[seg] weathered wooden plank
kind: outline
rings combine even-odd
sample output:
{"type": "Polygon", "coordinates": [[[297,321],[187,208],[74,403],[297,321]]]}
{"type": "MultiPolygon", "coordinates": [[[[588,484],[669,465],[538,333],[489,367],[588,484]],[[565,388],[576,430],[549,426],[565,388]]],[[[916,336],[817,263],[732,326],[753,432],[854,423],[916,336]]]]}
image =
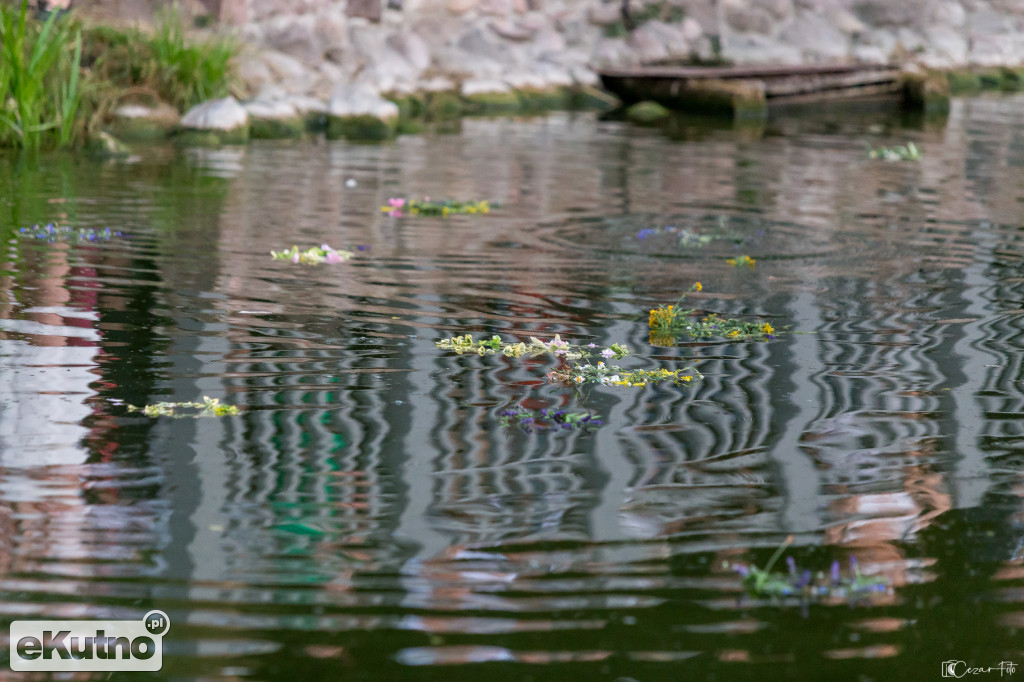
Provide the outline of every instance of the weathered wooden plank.
{"type": "Polygon", "coordinates": [[[715,67],[653,66],[643,66],[634,68],[612,69],[603,69],[598,72],[614,77],[658,77],[696,79],[715,79],[719,80],[732,79],[787,77],[797,75],[814,75],[897,71],[896,67],[887,65],[797,65],[795,66],[761,66],[715,67]]]}
{"type": "Polygon", "coordinates": [[[763,79],[765,83],[766,95],[769,99],[776,97],[780,97],[824,91],[851,89],[872,85],[899,83],[900,76],[899,71],[874,71],[866,73],[856,72],[837,74],[805,74],[763,79]]]}

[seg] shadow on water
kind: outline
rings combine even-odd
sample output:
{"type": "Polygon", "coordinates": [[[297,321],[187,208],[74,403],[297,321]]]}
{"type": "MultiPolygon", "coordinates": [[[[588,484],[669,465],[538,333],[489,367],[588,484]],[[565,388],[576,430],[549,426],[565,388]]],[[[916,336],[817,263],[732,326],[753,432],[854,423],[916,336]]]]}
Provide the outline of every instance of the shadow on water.
{"type": "Polygon", "coordinates": [[[458,132],[401,138],[389,145],[259,143],[231,149],[146,149],[127,161],[99,164],[59,156],[0,161],[0,226],[7,248],[0,278],[0,354],[5,378],[0,398],[0,614],[5,622],[21,618],[136,618],[155,607],[171,615],[163,676],[271,679],[338,676],[348,679],[913,679],[951,659],[983,666],[1024,659],[1018,643],[1024,565],[1021,468],[1022,283],[1021,189],[1004,178],[1023,162],[1019,98],[956,100],[946,126],[919,125],[887,114],[771,118],[754,132],[677,119],[660,132],[577,115],[529,119],[464,119],[458,132]],[[433,342],[466,331],[631,347],[625,368],[698,368],[704,380],[685,385],[563,387],[546,379],[558,360],[452,354],[433,342]],[[789,536],[787,555],[816,575],[853,561],[885,588],[862,597],[746,596],[734,566],[764,566],[789,536]],[[699,313],[767,320],[781,333],[763,343],[721,338],[650,344],[648,310],[673,301],[696,280],[704,286],[686,299],[699,313]],[[205,395],[241,407],[241,414],[217,419],[148,418],[127,411],[128,404],[199,400],[205,395]],[[492,200],[487,215],[393,216],[379,210],[391,197],[492,200]],[[595,429],[531,430],[501,426],[505,410],[591,412],[604,423],[595,429]],[[352,261],[314,266],[271,260],[268,251],[293,245],[351,249],[352,261]],[[864,148],[911,141],[923,151],[917,163],[870,160],[864,148]],[[84,229],[75,239],[38,237],[21,229],[51,221],[84,229]]]}

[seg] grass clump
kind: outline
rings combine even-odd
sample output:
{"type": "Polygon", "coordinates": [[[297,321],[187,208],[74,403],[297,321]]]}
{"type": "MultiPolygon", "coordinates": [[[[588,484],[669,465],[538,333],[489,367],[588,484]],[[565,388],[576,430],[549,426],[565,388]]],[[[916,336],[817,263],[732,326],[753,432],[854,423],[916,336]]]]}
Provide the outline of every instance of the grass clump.
{"type": "Polygon", "coordinates": [[[73,141],[81,96],[79,74],[82,50],[82,33],[65,17],[52,14],[42,23],[29,16],[27,1],[23,0],[19,9],[0,5],[0,145],[36,149],[42,146],[67,146],[73,141]]]}
{"type": "Polygon", "coordinates": [[[106,97],[120,98],[122,94],[147,95],[170,104],[181,111],[207,100],[226,96],[235,85],[232,61],[238,49],[234,42],[226,38],[193,39],[186,35],[183,19],[177,11],[171,9],[158,14],[155,26],[151,34],[137,27],[118,29],[102,26],[90,27],[84,31],[85,45],[83,60],[89,71],[91,81],[103,90],[106,97]]]}
{"type": "Polygon", "coordinates": [[[205,100],[226,96],[235,84],[232,60],[238,49],[233,42],[223,38],[193,40],[187,35],[180,15],[174,9],[161,14],[152,33],[136,28],[122,29],[100,26],[85,26],[70,13],[53,13],[41,21],[23,0],[18,7],[0,5],[0,147],[40,148],[73,146],[98,130],[121,100],[163,101],[182,111],[205,100]]]}
{"type": "Polygon", "coordinates": [[[649,312],[650,343],[656,346],[672,346],[679,336],[687,336],[694,339],[721,337],[732,340],[753,340],[758,341],[776,338],[776,329],[767,321],[746,321],[733,318],[723,318],[714,312],[696,320],[697,312],[696,308],[682,309],[681,304],[686,295],[694,291],[701,291],[703,287],[700,282],[696,282],[671,305],[660,305],[649,312]]]}

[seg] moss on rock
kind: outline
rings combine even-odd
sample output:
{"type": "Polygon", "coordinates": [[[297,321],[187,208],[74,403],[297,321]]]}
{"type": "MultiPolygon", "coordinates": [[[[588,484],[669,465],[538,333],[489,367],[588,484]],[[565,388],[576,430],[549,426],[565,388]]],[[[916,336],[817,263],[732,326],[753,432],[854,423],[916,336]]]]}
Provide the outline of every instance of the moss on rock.
{"type": "Polygon", "coordinates": [[[374,141],[391,139],[397,134],[398,118],[384,120],[368,114],[350,116],[340,116],[328,115],[326,135],[329,139],[345,138],[352,140],[359,140],[374,141]]]}
{"type": "Polygon", "coordinates": [[[250,135],[252,139],[289,139],[300,138],[306,133],[307,127],[305,119],[301,117],[283,118],[263,118],[251,116],[249,120],[250,128],[250,135]]]}
{"type": "Polygon", "coordinates": [[[982,81],[978,74],[974,73],[969,70],[953,70],[946,73],[950,94],[961,94],[977,92],[981,90],[982,86],[982,81]]]}
{"type": "Polygon", "coordinates": [[[458,95],[453,92],[447,91],[431,92],[426,101],[425,114],[427,118],[434,120],[457,118],[464,113],[464,105],[462,100],[458,95]]]}
{"type": "Polygon", "coordinates": [[[938,72],[931,71],[924,73],[908,73],[903,75],[903,86],[904,104],[907,109],[920,111],[926,115],[943,114],[949,112],[951,87],[948,77],[938,72]]]}
{"type": "Polygon", "coordinates": [[[671,111],[662,105],[652,101],[644,101],[632,105],[625,110],[625,114],[626,118],[634,122],[644,124],[649,124],[664,120],[671,116],[671,111]]]}
{"type": "Polygon", "coordinates": [[[518,95],[512,91],[504,92],[481,92],[463,96],[466,112],[478,114],[515,112],[520,111],[523,107],[522,101],[518,95]]]}

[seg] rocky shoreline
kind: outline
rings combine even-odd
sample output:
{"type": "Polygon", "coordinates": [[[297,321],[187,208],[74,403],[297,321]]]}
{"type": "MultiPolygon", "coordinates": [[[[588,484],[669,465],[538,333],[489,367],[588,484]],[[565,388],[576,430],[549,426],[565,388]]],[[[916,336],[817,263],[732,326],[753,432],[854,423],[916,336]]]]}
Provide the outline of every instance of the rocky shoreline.
{"type": "Polygon", "coordinates": [[[592,0],[386,0],[210,0],[219,14],[218,30],[238,37],[243,46],[237,67],[247,96],[236,100],[206,103],[181,119],[184,128],[229,132],[247,121],[245,137],[289,137],[318,126],[333,136],[384,138],[401,131],[403,121],[481,113],[608,105],[613,101],[599,91],[596,69],[659,62],[770,64],[898,63],[912,70],[940,69],[955,74],[950,84],[985,85],[996,67],[1001,68],[998,87],[1023,80],[1015,68],[1024,63],[1024,3],[1007,0],[730,0],[672,0],[596,2],[592,0]]]}

